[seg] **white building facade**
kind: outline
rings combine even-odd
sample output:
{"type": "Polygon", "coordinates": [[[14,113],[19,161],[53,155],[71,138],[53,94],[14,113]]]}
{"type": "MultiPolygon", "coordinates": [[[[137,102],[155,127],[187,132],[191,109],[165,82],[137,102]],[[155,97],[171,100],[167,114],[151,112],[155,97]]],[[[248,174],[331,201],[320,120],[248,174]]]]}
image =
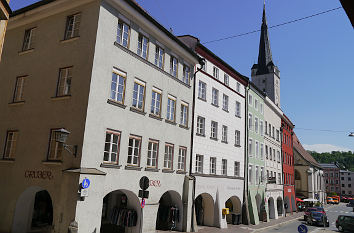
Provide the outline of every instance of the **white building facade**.
{"type": "Polygon", "coordinates": [[[354,172],[347,170],[340,170],[340,178],[341,192],[341,196],[348,196],[350,197],[354,195],[354,172]]]}

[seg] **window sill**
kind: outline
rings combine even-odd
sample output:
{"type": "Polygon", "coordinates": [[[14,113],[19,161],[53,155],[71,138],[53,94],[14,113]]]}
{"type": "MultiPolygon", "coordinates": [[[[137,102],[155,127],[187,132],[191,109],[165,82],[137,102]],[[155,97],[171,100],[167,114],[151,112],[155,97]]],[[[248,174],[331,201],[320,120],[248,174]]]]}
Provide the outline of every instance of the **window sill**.
{"type": "Polygon", "coordinates": [[[197,136],[205,137],[205,134],[202,134],[196,133],[197,136]]]}
{"type": "Polygon", "coordinates": [[[78,40],[80,37],[81,36],[75,36],[77,37],[68,38],[60,41],[60,43],[63,43],[61,44],[66,43],[78,40]]]}
{"type": "Polygon", "coordinates": [[[1,160],[0,158],[0,163],[14,163],[15,161],[15,159],[11,158],[2,158],[1,160]]]}
{"type": "Polygon", "coordinates": [[[228,110],[223,108],[222,110],[228,113],[230,112],[228,110]]]}
{"type": "Polygon", "coordinates": [[[189,130],[189,127],[184,125],[179,124],[179,127],[184,129],[189,130]]]}
{"type": "Polygon", "coordinates": [[[120,107],[124,109],[127,107],[127,106],[119,102],[109,99],[107,101],[108,105],[109,104],[120,107]]]}
{"type": "Polygon", "coordinates": [[[51,97],[51,100],[55,101],[58,100],[64,100],[72,98],[71,97],[71,95],[62,95],[64,96],[59,96],[51,97]]]}
{"type": "Polygon", "coordinates": [[[149,114],[149,117],[157,120],[162,121],[162,118],[159,116],[153,114],[149,114]]]}
{"type": "Polygon", "coordinates": [[[147,113],[142,110],[138,109],[134,107],[130,107],[130,111],[137,113],[144,116],[147,115],[145,114],[147,113]]]}
{"type": "Polygon", "coordinates": [[[161,170],[163,171],[161,172],[166,173],[174,173],[174,170],[166,168],[161,170]]]}
{"type": "Polygon", "coordinates": [[[237,115],[234,116],[241,119],[241,116],[237,115]]]}
{"type": "Polygon", "coordinates": [[[234,144],[235,147],[241,147],[241,145],[234,144]]]}
{"type": "Polygon", "coordinates": [[[187,174],[187,172],[183,170],[178,170],[177,169],[176,174],[187,174]]]}
{"type": "Polygon", "coordinates": [[[219,105],[214,105],[216,104],[211,103],[212,106],[219,108],[219,105]]]}
{"type": "Polygon", "coordinates": [[[13,102],[9,103],[9,106],[15,106],[24,105],[25,101],[16,101],[18,102],[13,102]]]}
{"type": "Polygon", "coordinates": [[[228,142],[226,141],[221,141],[221,143],[228,144],[228,142]]]}
{"type": "Polygon", "coordinates": [[[114,164],[105,163],[101,163],[100,166],[100,167],[109,168],[120,169],[122,165],[114,164]]]}
{"type": "Polygon", "coordinates": [[[211,140],[218,141],[218,139],[216,138],[210,137],[211,140]]]}
{"type": "Polygon", "coordinates": [[[167,119],[165,119],[165,122],[172,125],[177,125],[176,122],[171,121],[167,119]]]}
{"type": "Polygon", "coordinates": [[[207,102],[206,99],[205,99],[198,97],[198,99],[202,101],[207,102]]]}
{"type": "Polygon", "coordinates": [[[143,170],[151,172],[159,172],[160,169],[159,169],[152,167],[147,167],[143,170]]]}
{"type": "Polygon", "coordinates": [[[141,171],[142,167],[131,165],[126,165],[125,168],[125,170],[132,170],[141,171]]]}
{"type": "Polygon", "coordinates": [[[62,161],[60,160],[46,160],[41,162],[43,163],[41,164],[48,165],[62,165],[62,161]]]}
{"type": "Polygon", "coordinates": [[[21,55],[22,55],[30,53],[34,51],[33,47],[32,49],[30,49],[18,52],[19,57],[21,55]]]}

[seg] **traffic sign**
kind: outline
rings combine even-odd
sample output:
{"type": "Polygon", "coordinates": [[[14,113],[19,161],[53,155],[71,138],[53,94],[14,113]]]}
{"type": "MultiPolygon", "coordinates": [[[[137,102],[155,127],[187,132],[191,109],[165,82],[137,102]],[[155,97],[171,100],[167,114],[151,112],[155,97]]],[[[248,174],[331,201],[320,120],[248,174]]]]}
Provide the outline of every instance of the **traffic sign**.
{"type": "Polygon", "coordinates": [[[306,225],[302,224],[301,223],[298,227],[298,232],[301,233],[307,233],[308,231],[308,229],[306,225]]]}
{"type": "Polygon", "coordinates": [[[82,182],[82,188],[85,189],[89,187],[90,185],[90,180],[87,178],[85,178],[82,182]]]}
{"type": "Polygon", "coordinates": [[[149,185],[149,181],[148,177],[144,176],[142,177],[141,178],[139,184],[140,184],[140,188],[143,190],[144,190],[148,189],[149,185]]]}
{"type": "Polygon", "coordinates": [[[145,206],[145,199],[143,198],[141,202],[141,208],[144,208],[145,206]]]}

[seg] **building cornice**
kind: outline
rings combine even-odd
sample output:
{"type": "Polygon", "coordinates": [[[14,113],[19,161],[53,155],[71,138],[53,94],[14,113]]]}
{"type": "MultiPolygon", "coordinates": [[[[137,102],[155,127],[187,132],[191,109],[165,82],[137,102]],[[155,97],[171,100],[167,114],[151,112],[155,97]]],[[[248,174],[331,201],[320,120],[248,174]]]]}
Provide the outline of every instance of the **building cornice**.
{"type": "Polygon", "coordinates": [[[8,19],[9,15],[11,15],[12,13],[12,11],[7,1],[5,0],[1,0],[1,7],[2,5],[1,9],[3,12],[5,9],[5,12],[4,12],[8,19]],[[3,10],[2,8],[3,6],[4,8],[3,10]]]}

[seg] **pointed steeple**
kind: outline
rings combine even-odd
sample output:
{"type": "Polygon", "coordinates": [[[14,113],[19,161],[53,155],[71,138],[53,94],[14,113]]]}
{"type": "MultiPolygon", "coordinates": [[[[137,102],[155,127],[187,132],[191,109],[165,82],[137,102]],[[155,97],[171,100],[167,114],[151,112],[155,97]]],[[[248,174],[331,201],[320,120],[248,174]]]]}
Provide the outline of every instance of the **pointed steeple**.
{"type": "Polygon", "coordinates": [[[257,70],[257,75],[265,74],[269,73],[271,69],[269,69],[274,67],[274,65],[272,59],[272,55],[270,45],[268,34],[268,28],[266,18],[265,4],[264,2],[263,11],[262,22],[260,39],[259,50],[257,70]]]}

